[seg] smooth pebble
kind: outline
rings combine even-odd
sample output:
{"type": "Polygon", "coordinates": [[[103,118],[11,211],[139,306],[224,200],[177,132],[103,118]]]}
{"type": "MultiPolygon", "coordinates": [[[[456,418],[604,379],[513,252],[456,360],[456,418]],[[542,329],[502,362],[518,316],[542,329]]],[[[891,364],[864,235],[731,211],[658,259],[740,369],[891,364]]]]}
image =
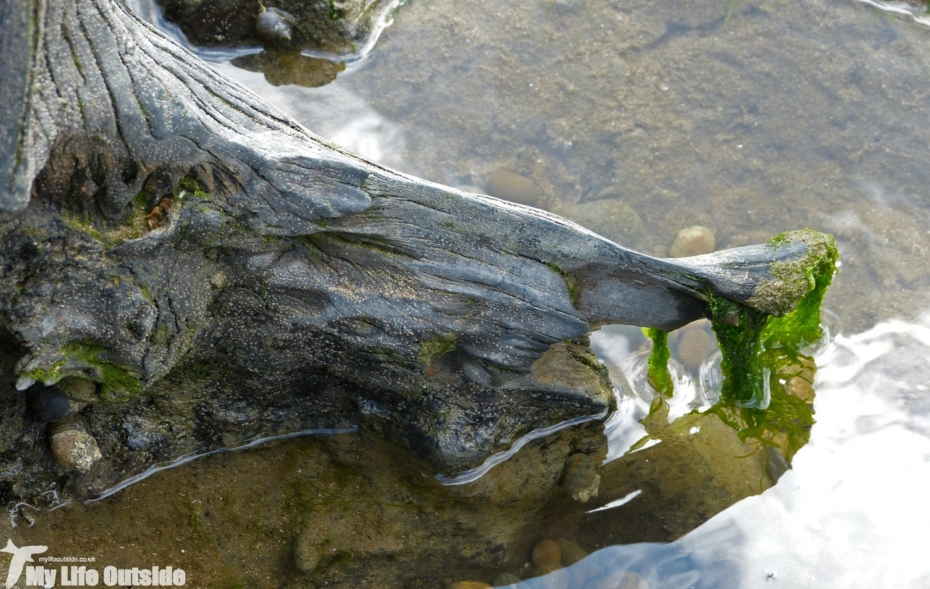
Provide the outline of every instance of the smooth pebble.
{"type": "Polygon", "coordinates": [[[682,230],[678,233],[670,250],[671,257],[676,258],[700,255],[712,253],[715,249],[715,238],[713,233],[707,228],[700,226],[693,226],[682,230]]]}
{"type": "Polygon", "coordinates": [[[539,205],[540,195],[539,189],[531,179],[516,173],[502,169],[498,169],[490,175],[485,187],[489,194],[516,203],[535,207],[539,205]]]}
{"type": "Polygon", "coordinates": [[[537,567],[541,567],[545,565],[561,565],[561,552],[558,544],[554,540],[546,538],[540,541],[535,545],[532,551],[532,561],[537,567]]]}
{"type": "Polygon", "coordinates": [[[315,535],[302,532],[297,538],[294,545],[294,555],[296,568],[303,573],[308,573],[314,570],[320,563],[320,557],[318,541],[315,535]]]}
{"type": "Polygon", "coordinates": [[[570,566],[582,560],[588,556],[587,551],[574,541],[562,538],[556,538],[555,541],[559,547],[561,555],[561,564],[564,566],[570,566]]]}
{"type": "Polygon", "coordinates": [[[697,371],[714,349],[715,341],[711,335],[701,328],[694,328],[684,332],[680,337],[677,348],[678,359],[688,368],[693,371],[697,371]]]}
{"type": "Polygon", "coordinates": [[[98,400],[96,383],[86,379],[75,377],[66,377],[57,383],[55,387],[61,394],[73,400],[88,403],[96,402],[98,400]]]}
{"type": "Polygon", "coordinates": [[[502,587],[517,584],[522,580],[517,576],[508,572],[503,572],[494,577],[492,581],[492,586],[497,587],[502,587]]]}

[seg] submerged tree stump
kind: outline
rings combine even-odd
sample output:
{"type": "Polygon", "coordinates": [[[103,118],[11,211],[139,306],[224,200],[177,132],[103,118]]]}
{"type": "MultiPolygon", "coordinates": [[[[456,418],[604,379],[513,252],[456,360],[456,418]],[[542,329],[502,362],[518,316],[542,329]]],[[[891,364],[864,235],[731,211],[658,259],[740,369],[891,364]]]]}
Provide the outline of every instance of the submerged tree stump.
{"type": "Polygon", "coordinates": [[[601,416],[614,405],[609,380],[585,343],[588,332],[605,323],[627,323],[672,330],[703,315],[709,296],[725,297],[776,315],[786,312],[810,287],[803,271],[775,273],[810,254],[806,233],[780,242],[671,261],[636,254],[549,213],[432,184],[369,163],[313,135],[165,38],[114,0],[1,0],[0,16],[0,285],[0,397],[4,413],[0,434],[0,480],[7,497],[34,497],[50,489],[87,498],[160,463],[265,437],[316,429],[360,427],[384,435],[447,474],[473,466],[529,430],[584,416],[601,416]],[[47,421],[75,421],[95,439],[101,457],[86,468],[55,462],[45,444],[47,421]],[[70,400],[62,411],[42,413],[44,404],[70,400]]]}

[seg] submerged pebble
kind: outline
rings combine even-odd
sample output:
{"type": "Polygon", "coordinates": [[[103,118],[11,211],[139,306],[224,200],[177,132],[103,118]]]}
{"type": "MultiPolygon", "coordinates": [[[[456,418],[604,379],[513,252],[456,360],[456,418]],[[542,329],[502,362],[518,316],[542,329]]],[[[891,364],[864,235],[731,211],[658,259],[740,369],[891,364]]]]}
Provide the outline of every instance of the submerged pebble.
{"type": "Polygon", "coordinates": [[[503,572],[494,577],[492,581],[492,587],[503,587],[516,584],[522,580],[517,576],[508,572],[503,572]]]}
{"type": "Polygon", "coordinates": [[[63,395],[75,401],[90,403],[94,402],[98,400],[96,383],[87,379],[76,377],[67,377],[59,381],[55,386],[56,390],[63,395]]]}
{"type": "Polygon", "coordinates": [[[564,566],[570,566],[582,560],[588,556],[587,551],[574,541],[562,538],[556,538],[555,541],[559,547],[561,555],[561,564],[564,566]]]}
{"type": "Polygon", "coordinates": [[[685,331],[681,335],[678,342],[677,351],[678,359],[689,369],[693,371],[697,371],[705,360],[713,351],[715,344],[713,336],[701,328],[693,328],[685,331]]]}
{"type": "Polygon", "coordinates": [[[682,230],[678,233],[670,249],[670,255],[674,258],[693,256],[712,253],[715,249],[715,238],[713,233],[707,228],[700,226],[693,226],[682,230]]]}
{"type": "Polygon", "coordinates": [[[487,182],[485,188],[490,195],[516,203],[535,207],[539,205],[540,197],[540,191],[532,180],[519,174],[503,169],[499,169],[492,173],[487,182]]]}
{"type": "Polygon", "coordinates": [[[597,496],[600,479],[595,466],[588,455],[579,453],[569,457],[564,468],[562,485],[576,501],[586,502],[592,497],[597,496]]]}
{"type": "Polygon", "coordinates": [[[79,422],[72,421],[52,425],[49,429],[49,441],[52,455],[58,464],[68,470],[83,472],[89,471],[95,462],[101,459],[102,455],[95,439],[79,422]]]}
{"type": "Polygon", "coordinates": [[[297,537],[294,546],[294,554],[295,564],[298,570],[303,573],[308,573],[314,570],[320,563],[320,555],[317,538],[314,534],[308,534],[306,530],[297,537]]]}
{"type": "Polygon", "coordinates": [[[466,581],[458,581],[450,584],[446,586],[446,589],[493,589],[492,586],[482,582],[465,580],[466,581]]]}
{"type": "Polygon", "coordinates": [[[561,564],[561,552],[558,544],[554,540],[546,538],[540,541],[533,547],[531,558],[532,562],[538,567],[546,565],[556,565],[561,564]]]}

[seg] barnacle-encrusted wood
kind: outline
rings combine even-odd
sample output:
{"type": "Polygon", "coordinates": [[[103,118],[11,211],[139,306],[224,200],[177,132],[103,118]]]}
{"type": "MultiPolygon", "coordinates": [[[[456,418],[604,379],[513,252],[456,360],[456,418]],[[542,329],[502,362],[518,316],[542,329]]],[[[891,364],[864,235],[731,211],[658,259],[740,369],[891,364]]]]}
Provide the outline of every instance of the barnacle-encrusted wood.
{"type": "MultiPolygon", "coordinates": [[[[160,462],[268,435],[356,424],[390,437],[447,472],[471,466],[530,429],[607,410],[613,404],[609,382],[583,339],[593,327],[615,321],[671,329],[701,316],[707,292],[755,305],[759,280],[771,280],[770,263],[797,259],[809,250],[803,238],[678,261],[657,260],[620,247],[551,214],[419,181],[366,162],[316,137],[165,38],[113,0],[1,0],[0,10],[0,262],[0,381],[3,409],[0,467],[7,494],[33,495],[64,479],[78,496],[92,494],[160,462]],[[97,440],[103,458],[85,472],[66,477],[42,444],[43,425],[25,406],[20,392],[36,382],[52,385],[63,395],[88,404],[76,417],[97,440]]],[[[786,311],[807,287],[802,270],[785,301],[768,292],[763,302],[768,312],[786,311]]]]}

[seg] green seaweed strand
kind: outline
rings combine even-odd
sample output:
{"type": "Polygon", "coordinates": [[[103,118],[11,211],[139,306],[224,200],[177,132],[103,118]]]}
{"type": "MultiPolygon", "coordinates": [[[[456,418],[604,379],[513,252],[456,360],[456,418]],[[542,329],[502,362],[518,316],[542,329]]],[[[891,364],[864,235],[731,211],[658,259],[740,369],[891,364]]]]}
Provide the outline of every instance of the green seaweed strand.
{"type": "Polygon", "coordinates": [[[762,335],[769,321],[770,316],[756,310],[723,298],[709,295],[709,305],[712,326],[722,355],[721,370],[724,376],[722,399],[727,403],[740,406],[761,406],[764,401],[764,367],[761,361],[761,354],[763,350],[762,335]]]}
{"type": "Polygon", "coordinates": [[[667,397],[671,397],[674,392],[674,385],[668,367],[670,352],[668,345],[668,333],[659,329],[643,327],[642,331],[654,344],[648,360],[648,375],[650,383],[658,392],[667,397]]]}

